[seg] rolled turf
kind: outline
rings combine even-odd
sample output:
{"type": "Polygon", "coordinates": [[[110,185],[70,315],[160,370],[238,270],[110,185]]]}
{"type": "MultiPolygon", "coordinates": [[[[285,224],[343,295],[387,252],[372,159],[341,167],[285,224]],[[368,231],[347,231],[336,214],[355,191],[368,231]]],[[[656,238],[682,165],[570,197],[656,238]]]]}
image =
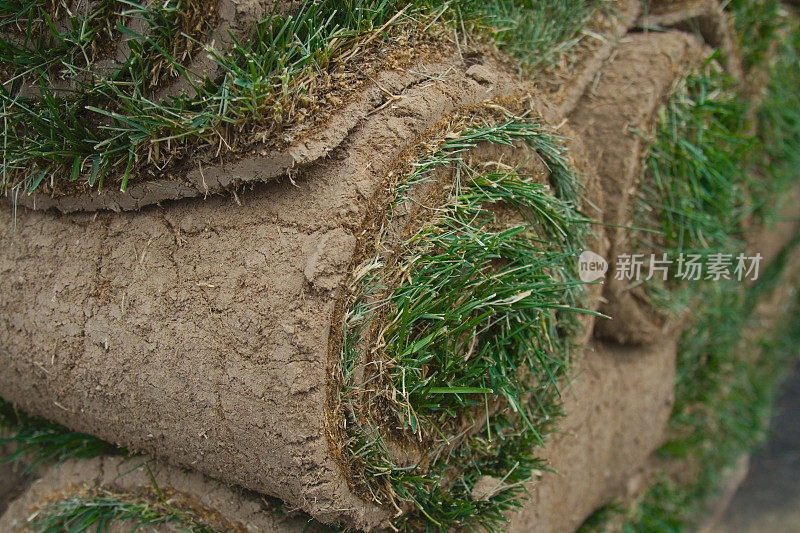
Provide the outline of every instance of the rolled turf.
{"type": "MultiPolygon", "coordinates": [[[[428,476],[439,486],[430,451],[426,446],[460,448],[464,428],[486,426],[473,419],[488,411],[498,424],[487,456],[528,443],[517,461],[484,468],[492,477],[527,476],[537,464],[530,446],[547,432],[555,415],[557,387],[568,363],[571,334],[562,321],[578,304],[571,260],[579,248],[576,179],[560,140],[532,117],[515,118],[484,104],[525,102],[527,94],[502,65],[490,65],[497,82],[488,84],[462,72],[450,72],[445,80],[410,88],[399,102],[372,115],[331,157],[286,179],[259,187],[234,201],[218,197],[190,200],[130,213],[63,216],[24,209],[5,209],[3,270],[26,269],[26,283],[11,275],[3,277],[3,394],[21,408],[138,451],[146,451],[226,481],[278,497],[324,521],[371,527],[403,511],[423,510],[426,504],[399,493],[428,476]],[[427,337],[437,310],[425,310],[402,326],[414,346],[391,346],[405,362],[373,350],[384,348],[379,337],[358,351],[359,376],[371,376],[375,362],[387,364],[374,382],[397,394],[395,405],[374,406],[390,396],[377,394],[366,378],[345,382],[341,374],[343,318],[359,305],[349,300],[364,262],[396,245],[403,244],[390,276],[369,286],[399,290],[416,267],[437,269],[450,258],[464,261],[446,281],[461,280],[461,293],[444,284],[440,301],[480,294],[482,308],[465,310],[450,326],[470,317],[475,322],[455,334],[434,324],[438,337],[427,337]],[[509,374],[504,360],[486,363],[482,354],[472,360],[481,373],[497,374],[490,381],[475,376],[471,364],[426,360],[419,347],[432,340],[469,359],[472,346],[463,335],[496,339],[520,369],[509,374]],[[355,404],[365,406],[358,416],[398,434],[406,449],[382,451],[382,443],[363,443],[344,412],[355,404]],[[354,462],[367,444],[392,462],[393,477],[375,481],[368,465],[354,462]],[[547,410],[534,410],[525,403],[532,392],[547,410]],[[440,208],[415,212],[412,206],[430,200],[440,208]],[[489,258],[475,245],[495,239],[489,258]],[[518,420],[500,408],[513,401],[518,420]],[[527,193],[508,203],[505,190],[527,193]],[[539,376],[532,382],[519,379],[527,371],[539,376]],[[350,398],[353,387],[368,399],[350,398]],[[410,368],[405,381],[397,368],[410,368]],[[412,478],[407,467],[420,463],[412,478]],[[404,417],[413,403],[414,419],[404,417]],[[440,239],[462,233],[451,243],[440,239]]],[[[454,517],[441,510],[438,520],[472,520],[483,507],[514,505],[516,490],[501,493],[454,517]]],[[[396,294],[386,310],[370,310],[376,329],[409,310],[396,294]]],[[[470,470],[468,484],[478,482],[479,471],[470,470]]]]}
{"type": "MultiPolygon", "coordinates": [[[[447,49],[435,62],[430,56],[402,74],[382,75],[339,125],[303,142],[231,163],[193,171],[194,181],[172,182],[166,194],[150,183],[144,193],[94,201],[90,195],[41,197],[38,207],[56,207],[63,211],[145,207],[138,212],[61,215],[16,207],[3,210],[2,306],[5,334],[0,340],[4,396],[22,408],[127,447],[152,453],[234,484],[276,496],[324,521],[368,528],[391,521],[395,527],[494,525],[519,504],[525,486],[544,465],[534,451],[551,430],[560,409],[559,390],[581,336],[577,314],[590,312],[597,302],[582,298],[573,263],[587,233],[580,181],[560,135],[571,135],[569,129],[554,130],[577,97],[550,97],[518,79],[513,70],[489,54],[465,61],[447,49]],[[166,199],[200,195],[249,181],[256,184],[232,199],[215,196],[144,207],[166,199]]],[[[694,48],[687,37],[637,37],[622,51],[620,64],[639,53],[643,64],[665,63],[658,82],[666,88],[685,66],[694,48]]],[[[659,98],[640,102],[634,98],[636,119],[648,124],[659,98]]],[[[581,174],[593,205],[603,204],[593,171],[581,174]]],[[[584,126],[617,124],[587,112],[584,126]]],[[[579,142],[572,145],[580,169],[589,169],[579,142]]],[[[619,212],[624,214],[629,187],[622,186],[619,212]]],[[[592,132],[606,142],[620,132],[592,132]]],[[[604,188],[621,186],[613,176],[604,188]]]]}

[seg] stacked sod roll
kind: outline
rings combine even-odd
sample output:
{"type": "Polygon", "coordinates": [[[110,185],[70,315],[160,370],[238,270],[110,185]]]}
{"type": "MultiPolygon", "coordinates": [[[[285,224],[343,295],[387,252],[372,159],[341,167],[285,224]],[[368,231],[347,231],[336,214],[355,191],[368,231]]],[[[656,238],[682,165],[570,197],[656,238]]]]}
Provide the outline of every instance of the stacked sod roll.
{"type": "Polygon", "coordinates": [[[800,79],[798,15],[775,1],[755,2],[744,0],[727,4],[745,75],[738,80],[720,67],[724,55],[712,50],[674,85],[653,129],[640,180],[642,184],[631,215],[638,229],[628,237],[632,248],[645,253],[694,254],[706,261],[718,254],[731,255],[730,279],[704,275],[693,281],[648,282],[641,287],[627,287],[661,324],[676,318],[685,322],[678,345],[675,405],[668,424],[667,440],[652,465],[650,486],[623,506],[605,505],[584,524],[583,531],[633,530],[648,529],[655,523],[673,530],[710,529],[747,472],[749,453],[766,439],[780,385],[797,361],[797,274],[800,263],[797,199],[797,148],[800,137],[796,92],[785,91],[800,79]],[[736,257],[738,252],[760,256],[760,275],[739,277],[736,257]]]}
{"type": "MultiPolygon", "coordinates": [[[[382,6],[343,8],[326,3],[280,7],[256,26],[256,40],[243,45],[231,34],[230,49],[211,50],[218,71],[199,69],[189,50],[178,59],[157,38],[162,20],[149,12],[168,7],[168,17],[187,17],[186,6],[139,6],[133,21],[85,35],[88,48],[104,35],[130,35],[110,75],[95,68],[105,52],[86,58],[90,79],[67,75],[78,98],[40,83],[57,73],[48,68],[22,73],[8,93],[13,121],[4,182],[13,208],[6,210],[4,268],[41,268],[29,297],[57,279],[56,297],[45,307],[23,305],[27,293],[10,278],[3,304],[6,397],[18,407],[137,451],[145,451],[234,484],[275,496],[321,520],[359,527],[494,524],[518,503],[540,463],[535,454],[559,414],[558,393],[578,337],[581,289],[574,264],[588,227],[580,208],[582,188],[562,137],[549,125],[579,92],[552,92],[548,99],[480,44],[468,63],[457,48],[430,37],[411,58],[400,55],[390,70],[378,62],[352,87],[330,87],[326,99],[346,95],[350,101],[317,126],[300,123],[277,143],[273,131],[292,126],[295,113],[262,114],[298,95],[274,92],[274,77],[293,75],[297,84],[320,71],[335,81],[337,69],[303,70],[324,53],[344,63],[348,57],[332,41],[366,46],[398,19],[382,6]],[[51,315],[55,328],[26,348],[33,316],[51,315]],[[61,151],[40,126],[54,120],[75,152],[61,151]],[[219,151],[224,144],[230,154],[187,168],[190,150],[219,151]],[[256,185],[230,199],[205,196],[249,182],[256,185]],[[241,79],[255,74],[271,84],[256,94],[241,79]],[[148,55],[168,64],[175,80],[160,78],[148,55]],[[256,97],[262,120],[238,119],[256,97]],[[312,58],[292,46],[298,37],[317,52],[312,58]],[[72,105],[73,115],[59,117],[59,98],[72,105]],[[45,209],[90,212],[63,217],[45,209]],[[202,196],[160,207],[157,201],[202,196]],[[141,209],[116,215],[95,209],[141,209]],[[149,24],[134,37],[130,24],[149,24]],[[29,93],[31,75],[42,87],[29,93]]],[[[103,16],[83,17],[67,10],[67,31],[31,24],[29,31],[65,41],[78,20],[92,28],[103,16]]],[[[10,17],[12,34],[25,12],[31,21],[48,20],[50,6],[31,6],[10,17]]],[[[592,49],[572,68],[596,69],[609,48],[592,49]]],[[[581,25],[589,12],[566,12],[581,25]]]]}
{"type": "MultiPolygon", "coordinates": [[[[28,70],[6,57],[3,68],[19,68],[7,89],[3,184],[10,203],[2,212],[0,376],[4,398],[20,409],[65,424],[39,434],[18,423],[10,446],[52,443],[50,460],[73,443],[98,461],[68,466],[88,474],[78,488],[63,489],[57,470],[43,475],[56,488],[29,492],[4,520],[19,520],[31,509],[54,527],[90,516],[223,530],[241,516],[223,504],[162,497],[160,477],[111,487],[92,472],[126,462],[105,456],[115,448],[75,430],[280,500],[324,523],[348,528],[413,530],[470,528],[568,530],[647,469],[650,453],[664,442],[676,362],[674,322],[665,321],[642,295],[619,284],[585,286],[577,280],[576,257],[586,247],[609,258],[630,246],[639,189],[652,186],[641,174],[643,156],[663,103],[692,82],[686,73],[719,69],[696,38],[681,31],[695,18],[721,32],[730,31],[717,4],[659,19],[636,17],[639,2],[595,3],[515,3],[509,15],[497,5],[294,2],[230,6],[205,6],[216,16],[198,25],[192,14],[200,4],[137,5],[99,33],[130,37],[111,57],[91,31],[82,43],[90,56],[28,70]],[[186,41],[170,52],[158,38],[180,21],[186,41]],[[522,46],[507,29],[491,25],[506,14],[532,42],[522,46]],[[656,23],[676,31],[631,33],[617,42],[633,23],[646,30],[656,23]],[[592,15],[609,19],[581,32],[592,15]],[[519,62],[493,49],[486,35],[519,62]],[[613,319],[594,322],[597,308],[613,319]],[[244,12],[262,20],[249,27],[244,12]],[[552,465],[564,478],[544,474],[552,465]]],[[[34,3],[23,10],[40,51],[103,19],[34,3]],[[54,13],[67,22],[44,29],[54,13]]],[[[260,517],[262,526],[295,531],[300,522],[260,517]]],[[[11,13],[4,31],[17,36],[23,16],[11,13]]],[[[735,49],[720,62],[734,75],[735,49]]],[[[176,493],[196,495],[197,489],[170,482],[176,493]]],[[[246,507],[254,498],[234,493],[231,497],[246,507]]]]}
{"type": "MultiPolygon", "coordinates": [[[[426,72],[416,69],[423,60],[449,60],[441,51],[450,34],[439,22],[470,24],[470,34],[488,35],[518,58],[524,70],[551,68],[558,81],[544,85],[554,104],[572,105],[610,50],[612,44],[589,42],[581,32],[590,21],[598,35],[615,37],[635,13],[635,2],[603,0],[589,5],[577,1],[532,6],[495,4],[480,6],[467,2],[441,6],[421,0],[409,3],[388,0],[301,2],[247,1],[141,3],[112,0],[73,4],[61,2],[6,3],[0,11],[0,26],[5,45],[0,63],[6,79],[1,92],[5,129],[2,192],[17,204],[66,212],[97,209],[128,210],[170,199],[203,196],[246,183],[266,181],[327,154],[378,101],[426,80],[426,72]],[[530,34],[529,43],[522,47],[512,33],[530,34]],[[567,68],[572,83],[564,83],[567,68]]],[[[460,40],[445,47],[460,49],[460,40]]]]}

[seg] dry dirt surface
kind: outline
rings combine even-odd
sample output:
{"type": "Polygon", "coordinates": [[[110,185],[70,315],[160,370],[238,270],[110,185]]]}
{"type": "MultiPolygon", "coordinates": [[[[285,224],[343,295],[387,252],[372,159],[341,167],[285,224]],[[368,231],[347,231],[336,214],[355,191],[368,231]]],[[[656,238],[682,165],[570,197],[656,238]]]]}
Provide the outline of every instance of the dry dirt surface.
{"type": "Polygon", "coordinates": [[[534,485],[531,499],[519,514],[512,515],[509,531],[521,533],[531,531],[542,533],[574,531],[596,510],[616,495],[626,497],[642,490],[651,454],[664,443],[666,424],[672,411],[676,342],[674,337],[663,337],[651,345],[623,346],[596,341],[587,350],[580,364],[572,388],[565,393],[565,421],[559,434],[550,441],[544,454],[557,474],[544,476],[534,485]]]}

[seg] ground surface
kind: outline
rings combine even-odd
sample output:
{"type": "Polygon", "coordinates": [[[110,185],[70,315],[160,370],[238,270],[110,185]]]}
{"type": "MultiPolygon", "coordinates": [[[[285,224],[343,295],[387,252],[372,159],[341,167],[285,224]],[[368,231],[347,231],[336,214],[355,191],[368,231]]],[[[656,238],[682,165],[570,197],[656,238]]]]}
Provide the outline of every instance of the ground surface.
{"type": "Polygon", "coordinates": [[[798,362],[778,406],[778,414],[772,422],[772,434],[767,446],[752,458],[749,472],[713,533],[725,533],[770,532],[781,533],[800,532],[800,362],[798,362]]]}

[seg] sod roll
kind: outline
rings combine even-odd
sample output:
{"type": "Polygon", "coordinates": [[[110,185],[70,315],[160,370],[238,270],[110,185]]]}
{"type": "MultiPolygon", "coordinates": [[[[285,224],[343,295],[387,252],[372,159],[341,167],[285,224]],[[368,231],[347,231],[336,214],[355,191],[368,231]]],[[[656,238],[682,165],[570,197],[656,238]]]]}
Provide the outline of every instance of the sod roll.
{"type": "MultiPolygon", "coordinates": [[[[512,507],[520,487],[474,499],[447,486],[440,453],[466,453],[471,434],[486,429],[486,416],[506,426],[483,453],[486,461],[503,450],[505,433],[529,464],[498,466],[494,476],[525,476],[538,464],[532,456],[533,442],[551,428],[557,392],[579,324],[560,319],[578,305],[572,262],[576,256],[577,182],[563,144],[531,109],[556,113],[507,67],[487,56],[483,64],[440,63],[441,71],[425,71],[426,82],[410,86],[389,106],[379,106],[326,158],[279,179],[230,196],[190,199],[133,212],[66,215],[4,206],[2,216],[0,378],[4,397],[20,408],[137,451],[147,452],[229,483],[275,496],[321,520],[368,528],[422,509],[453,521],[473,519],[486,507],[512,507]],[[504,272],[507,294],[483,294],[485,309],[463,311],[475,323],[458,336],[430,325],[437,319],[425,313],[401,336],[417,343],[399,352],[415,365],[416,393],[405,390],[413,375],[399,376],[395,359],[383,360],[382,331],[393,311],[377,307],[366,312],[370,325],[354,340],[343,339],[343,325],[387,295],[363,290],[357,303],[353,298],[359,287],[401,287],[420,264],[434,270],[439,263],[435,252],[462,245],[464,254],[481,255],[475,240],[462,236],[473,219],[498,255],[480,260],[493,269],[542,252],[544,259],[520,265],[519,286],[512,270],[504,272]],[[473,366],[486,372],[482,344],[467,341],[489,330],[491,339],[524,335],[538,356],[553,355],[552,376],[523,377],[542,370],[520,344],[507,355],[520,365],[513,375],[472,376],[473,366]],[[461,352],[469,364],[453,366],[421,360],[419,347],[431,340],[461,352]],[[419,505],[408,495],[417,479],[405,476],[411,466],[436,480],[428,501],[419,505]],[[433,508],[442,496],[467,501],[471,511],[455,518],[433,508]],[[521,421],[530,408],[520,402],[534,393],[552,409],[521,421]],[[440,212],[452,213],[440,223],[458,225],[460,241],[444,242],[449,230],[436,222],[440,212]],[[519,329],[514,313],[534,313],[539,323],[519,329]],[[393,261],[394,270],[373,268],[381,261],[393,261]],[[345,343],[357,356],[344,364],[345,343]],[[392,274],[365,284],[378,270],[392,274]],[[385,426],[380,443],[371,432],[385,426]],[[507,316],[511,322],[495,323],[494,316],[507,316]],[[531,202],[520,205],[513,190],[531,202]],[[439,336],[425,337],[427,327],[439,336]],[[436,442],[435,455],[425,448],[436,442]]],[[[456,469],[474,486],[481,473],[456,469]]]]}
{"type": "MultiPolygon", "coordinates": [[[[323,157],[346,139],[352,128],[410,87],[431,81],[429,74],[450,67],[451,53],[472,65],[473,57],[496,54],[477,39],[456,46],[439,31],[417,32],[403,24],[384,43],[378,36],[393,3],[339,5],[336,1],[314,2],[222,2],[175,1],[162,4],[147,3],[113,16],[114,2],[80,5],[91,12],[100,10],[79,38],[71,34],[88,14],[66,10],[59,2],[48,7],[30,3],[20,14],[10,5],[0,12],[6,31],[0,38],[10,39],[24,30],[21,15],[31,15],[35,32],[46,34],[34,49],[37,59],[61,52],[67,73],[32,68],[25,61],[6,59],[9,121],[2,192],[13,203],[36,209],[54,208],[60,211],[133,210],[168,200],[211,195],[244,184],[268,181],[323,157]],[[123,66],[105,60],[109,47],[128,60],[123,66]],[[51,29],[43,23],[48,16],[66,17],[68,22],[51,29]],[[59,85],[80,82],[80,91],[59,91],[59,85]],[[54,115],[59,128],[47,130],[54,115]]],[[[556,123],[575,105],[618,40],[634,22],[640,10],[639,0],[618,0],[613,11],[598,18],[591,39],[585,38],[534,84],[548,102],[537,111],[556,123]]],[[[490,84],[493,76],[477,63],[472,74],[490,84]]]]}
{"type": "Polygon", "coordinates": [[[692,36],[681,32],[632,34],[618,48],[603,70],[603,74],[590,97],[581,101],[570,116],[570,122],[577,131],[582,133],[588,150],[600,154],[597,170],[605,197],[616,201],[608,201],[603,216],[610,244],[608,255],[609,270],[603,290],[605,302],[601,307],[602,312],[612,319],[597,321],[595,332],[599,337],[625,344],[651,343],[662,337],[671,326],[657,316],[645,299],[640,298],[629,286],[636,282],[616,279],[616,258],[621,255],[634,253],[630,235],[643,169],[643,158],[647,148],[647,133],[653,130],[659,111],[667,100],[674,85],[702,60],[703,52],[700,42],[692,36]]]}
{"type": "Polygon", "coordinates": [[[560,431],[548,444],[543,454],[558,475],[542,474],[532,486],[532,496],[519,513],[510,517],[509,531],[520,533],[533,530],[544,533],[574,531],[597,509],[616,500],[625,500],[635,496],[645,488],[653,461],[653,453],[667,440],[667,425],[674,402],[674,380],[676,356],[676,335],[671,335],[651,344],[627,346],[599,341],[590,342],[582,359],[573,369],[575,377],[565,396],[565,417],[560,431]]]}
{"type": "Polygon", "coordinates": [[[71,459],[63,463],[42,468],[37,472],[37,476],[0,516],[0,530],[6,533],[17,533],[27,531],[59,531],[78,527],[82,524],[102,524],[108,533],[129,532],[135,529],[153,532],[202,531],[220,531],[239,533],[256,531],[284,533],[321,532],[321,526],[308,524],[308,517],[294,516],[275,503],[259,496],[229,487],[194,472],[185,471],[144,457],[101,456],[89,459],[71,459]]]}
{"type": "MultiPolygon", "coordinates": [[[[579,365],[573,371],[576,377],[566,395],[564,428],[548,445],[545,455],[559,476],[538,472],[532,483],[532,497],[520,512],[509,514],[509,531],[572,531],[598,506],[608,502],[612,495],[627,497],[642,489],[650,453],[663,442],[666,422],[671,411],[673,393],[672,380],[675,364],[675,341],[671,337],[651,346],[626,347],[598,342],[589,343],[579,365]]],[[[228,486],[191,471],[175,468],[148,457],[101,456],[90,459],[69,460],[64,463],[43,465],[23,479],[17,467],[16,477],[3,478],[11,491],[8,512],[0,513],[0,530],[11,533],[40,528],[45,524],[74,524],[90,515],[105,517],[110,531],[130,531],[136,520],[149,531],[178,531],[182,528],[205,527],[215,531],[261,531],[292,532],[325,530],[280,502],[228,486]]]]}

